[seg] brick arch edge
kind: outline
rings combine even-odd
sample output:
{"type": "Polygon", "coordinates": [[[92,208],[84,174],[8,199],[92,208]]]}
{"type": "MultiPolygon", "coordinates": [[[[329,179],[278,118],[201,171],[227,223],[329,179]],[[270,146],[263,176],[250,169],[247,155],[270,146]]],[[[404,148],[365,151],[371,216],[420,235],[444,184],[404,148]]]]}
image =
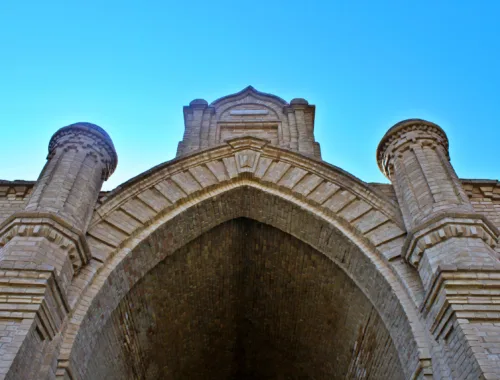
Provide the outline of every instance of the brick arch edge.
{"type": "Polygon", "coordinates": [[[68,295],[73,311],[63,335],[58,361],[57,378],[78,378],[76,365],[87,362],[89,353],[83,349],[82,342],[91,342],[118,302],[136,282],[166,256],[134,257],[133,248],[160,227],[171,223],[172,238],[169,253],[223,221],[244,216],[271,225],[302,240],[330,258],[346,272],[372,302],[384,321],[398,350],[407,378],[422,378],[432,374],[428,341],[418,317],[412,286],[408,282],[412,277],[395,265],[405,234],[397,206],[355,178],[333,166],[267,145],[262,139],[243,138],[230,141],[221,146],[161,165],[130,181],[113,192],[96,211],[87,236],[93,259],[75,280],[68,295]],[[330,237],[334,231],[339,231],[359,249],[340,257],[336,256],[334,242],[330,237]]]}

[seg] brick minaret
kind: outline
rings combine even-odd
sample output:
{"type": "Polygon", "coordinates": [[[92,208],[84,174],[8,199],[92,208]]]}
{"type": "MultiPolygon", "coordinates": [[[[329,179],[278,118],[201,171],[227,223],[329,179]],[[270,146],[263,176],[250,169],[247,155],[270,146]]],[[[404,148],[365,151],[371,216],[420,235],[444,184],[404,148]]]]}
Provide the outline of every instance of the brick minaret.
{"type": "Polygon", "coordinates": [[[467,338],[470,334],[498,336],[500,328],[493,325],[500,320],[494,299],[500,296],[498,289],[500,277],[484,284],[482,291],[477,291],[477,272],[486,270],[495,276],[499,275],[500,265],[497,255],[493,248],[497,242],[498,231],[486,218],[475,212],[449,160],[448,139],[443,130],[434,123],[417,119],[399,122],[386,133],[378,147],[377,156],[380,169],[393,183],[408,232],[408,237],[402,253],[410,264],[417,269],[422,280],[426,294],[422,307],[423,315],[430,330],[447,359],[448,370],[458,378],[460,374],[469,373],[476,379],[488,373],[500,374],[500,363],[489,350],[491,343],[487,338],[480,344],[467,338]]]}
{"type": "Polygon", "coordinates": [[[103,129],[90,123],[78,123],[59,129],[50,140],[48,159],[35,186],[31,197],[24,210],[11,216],[0,227],[0,270],[4,270],[2,279],[11,285],[2,288],[0,295],[5,310],[17,310],[12,313],[0,312],[0,325],[1,349],[13,353],[23,350],[23,364],[14,362],[0,364],[0,373],[10,378],[25,378],[40,365],[38,361],[42,352],[50,347],[55,335],[64,321],[69,309],[65,295],[73,277],[90,260],[90,254],[86,241],[85,234],[102,184],[113,172],[117,164],[117,156],[111,139],[103,129]]]}

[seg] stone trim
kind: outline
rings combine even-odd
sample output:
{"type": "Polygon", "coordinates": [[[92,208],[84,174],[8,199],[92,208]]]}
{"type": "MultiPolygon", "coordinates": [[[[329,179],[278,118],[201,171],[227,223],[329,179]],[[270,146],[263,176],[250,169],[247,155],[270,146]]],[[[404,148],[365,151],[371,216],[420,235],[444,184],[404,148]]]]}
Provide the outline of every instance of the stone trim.
{"type": "Polygon", "coordinates": [[[15,198],[23,199],[27,197],[30,193],[31,189],[33,188],[37,181],[28,181],[18,180],[10,181],[0,180],[0,197],[6,197],[10,194],[15,194],[15,198]]]}
{"type": "Polygon", "coordinates": [[[91,253],[84,235],[70,225],[63,219],[56,216],[50,213],[30,212],[17,212],[0,224],[0,247],[5,246],[14,236],[28,236],[43,237],[56,244],[69,256],[75,274],[90,260],[91,253]]]}
{"type": "Polygon", "coordinates": [[[288,103],[283,99],[275,95],[262,92],[258,91],[251,85],[238,92],[233,94],[227,95],[217,99],[210,104],[211,107],[217,107],[224,103],[228,101],[233,101],[238,100],[244,98],[249,95],[252,95],[258,98],[262,98],[264,100],[270,100],[275,103],[282,105],[288,105],[288,103]]]}
{"type": "MultiPolygon", "coordinates": [[[[250,137],[244,137],[229,140],[225,143],[215,147],[164,163],[128,181],[108,194],[106,199],[95,211],[89,230],[101,219],[117,208],[130,197],[152,187],[179,172],[187,172],[191,168],[198,166],[205,166],[210,163],[225,159],[234,160],[236,151],[245,150],[256,152],[261,150],[258,162],[263,165],[267,162],[279,161],[304,170],[311,176],[318,177],[323,182],[333,183],[342,188],[346,189],[360,199],[379,210],[404,231],[404,224],[398,206],[383,193],[370,187],[360,180],[339,168],[316,159],[271,145],[266,140],[250,137]]],[[[311,193],[316,189],[310,189],[309,193],[304,193],[300,182],[290,190],[294,192],[299,189],[297,196],[312,198],[311,193]]],[[[238,176],[240,172],[236,171],[223,178],[222,182],[238,176]]],[[[258,180],[263,179],[267,181],[264,173],[257,172],[253,174],[258,180]]],[[[279,181],[269,180],[277,185],[279,181]]]]}
{"type": "Polygon", "coordinates": [[[448,139],[445,133],[438,125],[431,122],[419,119],[409,119],[398,123],[389,129],[380,142],[377,149],[377,162],[380,169],[389,180],[392,172],[391,167],[393,158],[403,149],[412,149],[408,145],[417,143],[418,142],[425,145],[443,146],[444,150],[447,159],[449,160],[449,144],[448,139]],[[407,137],[406,135],[413,132],[413,135],[407,137]]]}
{"type": "Polygon", "coordinates": [[[481,215],[475,214],[447,213],[432,218],[414,230],[409,232],[403,248],[405,259],[417,269],[425,250],[453,237],[472,237],[482,239],[486,244],[492,248],[496,248],[498,241],[499,231],[488,219],[481,215]]]}

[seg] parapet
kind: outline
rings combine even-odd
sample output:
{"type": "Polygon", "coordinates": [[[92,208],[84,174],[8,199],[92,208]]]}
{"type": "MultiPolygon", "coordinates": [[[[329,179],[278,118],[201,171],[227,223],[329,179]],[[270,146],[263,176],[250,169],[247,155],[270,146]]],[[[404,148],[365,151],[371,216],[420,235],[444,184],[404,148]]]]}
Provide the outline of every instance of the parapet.
{"type": "Polygon", "coordinates": [[[220,98],[209,104],[205,99],[196,99],[190,102],[189,106],[184,107],[185,132],[183,139],[179,144],[177,155],[183,155],[221,144],[233,138],[245,136],[251,136],[267,140],[273,145],[296,151],[311,157],[321,158],[319,145],[314,138],[314,128],[315,106],[309,104],[307,100],[300,98],[295,98],[289,103],[277,96],[260,92],[250,86],[237,93],[220,98]]]}

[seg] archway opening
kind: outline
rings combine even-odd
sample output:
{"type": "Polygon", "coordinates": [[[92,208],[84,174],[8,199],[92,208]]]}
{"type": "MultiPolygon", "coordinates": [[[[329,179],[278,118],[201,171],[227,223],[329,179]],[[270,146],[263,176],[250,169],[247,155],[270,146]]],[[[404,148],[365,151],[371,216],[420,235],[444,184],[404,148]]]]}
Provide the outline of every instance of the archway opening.
{"type": "MultiPolygon", "coordinates": [[[[334,262],[304,242],[271,226],[246,218],[238,218],[218,225],[168,256],[141,279],[120,302],[97,338],[92,355],[86,367],[84,379],[306,379],[400,379],[404,377],[395,347],[385,326],[376,310],[361,290],[334,262]]],[[[137,254],[148,254],[152,246],[146,239],[135,248],[137,254]]],[[[338,250],[344,250],[349,240],[338,240],[338,250]]]]}

